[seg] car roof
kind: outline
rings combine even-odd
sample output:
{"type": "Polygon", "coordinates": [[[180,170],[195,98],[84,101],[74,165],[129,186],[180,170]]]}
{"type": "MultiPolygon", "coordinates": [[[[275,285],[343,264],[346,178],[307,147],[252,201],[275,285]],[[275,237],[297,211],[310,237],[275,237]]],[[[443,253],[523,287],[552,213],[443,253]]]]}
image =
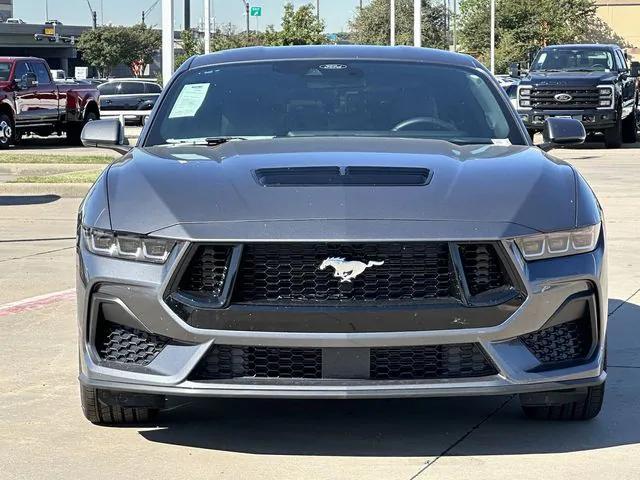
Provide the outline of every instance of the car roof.
{"type": "Polygon", "coordinates": [[[618,45],[612,44],[562,44],[558,45],[549,45],[541,49],[543,50],[559,48],[565,48],[569,49],[578,48],[620,48],[618,45]]]}
{"type": "Polygon", "coordinates": [[[342,45],[310,45],[308,46],[265,47],[248,47],[222,51],[194,57],[189,68],[225,63],[277,60],[351,59],[366,60],[386,60],[428,62],[476,67],[480,65],[472,56],[436,49],[402,46],[386,46],[342,45]]]}

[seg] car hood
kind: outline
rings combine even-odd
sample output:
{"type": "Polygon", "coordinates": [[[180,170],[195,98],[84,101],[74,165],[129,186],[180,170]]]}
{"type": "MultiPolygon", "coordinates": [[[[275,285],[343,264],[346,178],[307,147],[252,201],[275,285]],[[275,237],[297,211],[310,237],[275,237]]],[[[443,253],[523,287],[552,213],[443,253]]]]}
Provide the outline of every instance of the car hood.
{"type": "Polygon", "coordinates": [[[111,166],[107,174],[109,206],[112,229],[140,233],[162,232],[175,237],[193,235],[210,238],[242,236],[238,225],[250,223],[263,230],[297,232],[312,225],[316,231],[339,229],[350,238],[346,225],[362,222],[375,226],[374,230],[384,231],[384,225],[391,221],[411,223],[427,221],[439,226],[431,231],[443,232],[441,225],[455,224],[460,237],[482,235],[482,227],[492,223],[514,227],[519,233],[556,230],[573,227],[575,220],[575,176],[572,168],[564,162],[554,159],[535,147],[486,145],[458,146],[445,141],[413,139],[316,137],[234,141],[217,146],[160,146],[135,149],[111,166]],[[429,169],[431,176],[428,185],[378,185],[373,182],[367,185],[263,186],[257,178],[256,169],[308,167],[340,167],[342,173],[349,167],[408,167],[429,169]]]}
{"type": "Polygon", "coordinates": [[[572,87],[583,86],[596,86],[602,84],[613,83],[616,78],[616,73],[599,71],[593,72],[547,72],[535,71],[530,73],[523,81],[522,84],[530,83],[539,86],[568,86],[572,87]]]}

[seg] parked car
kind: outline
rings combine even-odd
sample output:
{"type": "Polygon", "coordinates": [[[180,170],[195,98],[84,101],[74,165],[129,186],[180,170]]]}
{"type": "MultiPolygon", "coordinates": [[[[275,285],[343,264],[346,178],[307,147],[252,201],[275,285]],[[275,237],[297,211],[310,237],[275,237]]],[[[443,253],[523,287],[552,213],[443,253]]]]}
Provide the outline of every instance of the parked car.
{"type": "Polygon", "coordinates": [[[43,136],[65,132],[70,143],[79,144],[82,127],[88,122],[100,118],[99,105],[99,94],[96,88],[90,85],[75,83],[56,83],[53,79],[47,64],[43,59],[30,57],[0,57],[0,148],[5,148],[19,141],[23,134],[32,133],[43,136]]]}
{"type": "MultiPolygon", "coordinates": [[[[155,80],[133,79],[112,79],[98,86],[100,93],[100,106],[101,110],[106,112],[113,111],[134,111],[132,110],[144,111],[152,109],[163,88],[155,80]]],[[[125,116],[125,118],[134,119],[143,124],[147,116],[125,116]]]]}
{"type": "MultiPolygon", "coordinates": [[[[81,396],[85,416],[94,423],[143,422],[164,406],[166,396],[231,397],[356,398],[518,394],[526,414],[534,418],[589,419],[599,413],[604,395],[607,310],[607,268],[601,209],[592,191],[574,168],[534,147],[518,115],[485,68],[470,56],[424,48],[356,46],[299,46],[239,49],[195,57],[184,63],[163,93],[135,147],[126,146],[118,119],[94,121],[83,129],[84,145],[109,147],[126,154],[102,174],[82,204],[78,217],[78,319],[81,396]]],[[[544,148],[584,142],[585,128],[574,119],[547,118],[544,148]]]]}
{"type": "Polygon", "coordinates": [[[25,24],[26,22],[20,18],[7,18],[5,22],[7,24],[25,24]]]}
{"type": "Polygon", "coordinates": [[[606,146],[610,148],[620,147],[622,143],[632,143],[637,141],[637,125],[636,110],[638,103],[638,91],[636,87],[636,80],[640,72],[640,64],[636,62],[629,65],[625,53],[616,45],[581,45],[555,45],[544,48],[537,53],[528,74],[521,79],[518,89],[517,100],[518,112],[531,135],[543,130],[545,119],[552,117],[564,117],[576,119],[582,122],[587,132],[603,132],[606,146]]]}

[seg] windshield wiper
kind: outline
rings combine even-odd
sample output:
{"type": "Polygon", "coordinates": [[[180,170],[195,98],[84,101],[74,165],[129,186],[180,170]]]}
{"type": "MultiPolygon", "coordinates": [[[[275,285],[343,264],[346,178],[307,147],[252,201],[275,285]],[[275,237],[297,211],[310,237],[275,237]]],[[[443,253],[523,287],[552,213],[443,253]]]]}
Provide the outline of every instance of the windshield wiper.
{"type": "Polygon", "coordinates": [[[235,136],[224,137],[220,136],[222,137],[206,137],[204,140],[205,143],[210,146],[215,146],[220,145],[227,142],[231,140],[248,140],[244,137],[233,137],[235,136]]]}

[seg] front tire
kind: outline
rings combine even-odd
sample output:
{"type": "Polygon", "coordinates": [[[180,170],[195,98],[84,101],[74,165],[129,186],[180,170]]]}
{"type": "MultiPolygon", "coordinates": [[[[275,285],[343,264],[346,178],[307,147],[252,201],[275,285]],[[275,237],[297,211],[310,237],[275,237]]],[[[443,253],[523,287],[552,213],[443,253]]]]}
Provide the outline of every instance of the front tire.
{"type": "Polygon", "coordinates": [[[0,149],[4,149],[8,148],[13,144],[15,144],[16,135],[13,121],[9,115],[2,113],[0,116],[0,149]]]}
{"type": "Polygon", "coordinates": [[[82,409],[85,417],[92,423],[102,425],[144,424],[150,422],[158,413],[158,409],[142,407],[122,407],[110,405],[100,401],[97,389],[92,388],[81,385],[80,388],[82,409]]]}
{"type": "Polygon", "coordinates": [[[539,420],[560,420],[575,421],[579,420],[583,421],[595,418],[601,410],[603,404],[605,388],[605,382],[601,384],[593,387],[588,387],[587,392],[583,400],[555,406],[522,406],[523,411],[528,418],[539,420]]]}
{"type": "Polygon", "coordinates": [[[624,143],[637,143],[637,115],[634,106],[634,109],[630,115],[622,121],[622,139],[624,143]]]}
{"type": "Polygon", "coordinates": [[[619,114],[618,114],[616,122],[614,126],[604,130],[605,142],[605,146],[608,148],[620,148],[622,144],[623,138],[623,134],[622,121],[619,114]]]}

